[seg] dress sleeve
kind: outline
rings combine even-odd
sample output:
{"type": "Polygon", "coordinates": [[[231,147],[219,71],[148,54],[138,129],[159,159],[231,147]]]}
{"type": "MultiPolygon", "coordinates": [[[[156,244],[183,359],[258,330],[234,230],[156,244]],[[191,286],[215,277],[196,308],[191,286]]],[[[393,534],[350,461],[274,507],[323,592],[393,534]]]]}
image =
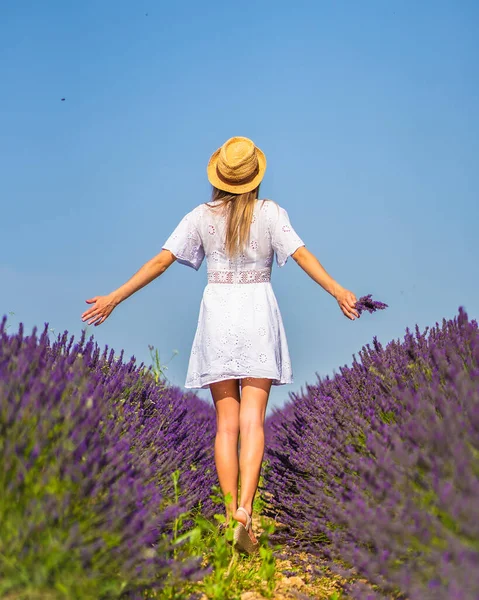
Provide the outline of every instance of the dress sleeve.
{"type": "Polygon", "coordinates": [[[306,245],[297,234],[291,225],[287,211],[277,204],[278,214],[273,220],[271,224],[271,237],[272,245],[276,255],[276,260],[279,267],[283,267],[286,263],[289,256],[295,252],[300,247],[306,245]]]}
{"type": "Polygon", "coordinates": [[[170,251],[176,258],[179,263],[186,265],[198,270],[203,261],[205,254],[201,238],[198,229],[196,220],[198,216],[194,210],[183,217],[183,218],[163,245],[162,248],[170,251]]]}

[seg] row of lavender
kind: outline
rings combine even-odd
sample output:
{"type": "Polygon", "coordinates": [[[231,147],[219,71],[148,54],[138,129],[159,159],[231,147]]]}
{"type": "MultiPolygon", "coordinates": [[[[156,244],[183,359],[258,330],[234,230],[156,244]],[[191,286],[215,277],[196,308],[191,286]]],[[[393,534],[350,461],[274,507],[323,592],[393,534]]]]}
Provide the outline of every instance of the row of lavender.
{"type": "Polygon", "coordinates": [[[407,598],[411,600],[477,600],[479,596],[479,332],[477,324],[461,308],[457,317],[425,331],[407,331],[403,341],[393,341],[383,348],[376,339],[360,352],[360,358],[331,378],[320,379],[303,394],[294,395],[284,409],[275,412],[267,422],[267,461],[264,488],[271,500],[268,513],[284,525],[277,535],[281,540],[310,551],[321,560],[330,560],[350,581],[349,591],[354,598],[407,598]],[[361,578],[369,580],[373,587],[358,582],[361,578]]]}
{"type": "Polygon", "coordinates": [[[69,598],[140,598],[144,589],[160,588],[173,572],[180,580],[202,576],[201,564],[178,559],[172,545],[173,524],[179,512],[200,507],[204,516],[213,515],[214,506],[210,497],[216,481],[213,453],[215,418],[213,408],[192,394],[185,395],[177,388],[158,385],[143,365],[136,366],[134,358],[126,363],[107,348],[102,352],[92,340],[86,341],[85,333],[77,343],[66,333],[51,343],[46,330],[41,334],[24,335],[22,325],[16,334],[8,335],[5,317],[0,326],[0,582],[0,597],[31,592],[47,594],[59,591],[69,598]],[[178,468],[181,472],[180,483],[184,494],[175,493],[172,475],[178,468]]]}

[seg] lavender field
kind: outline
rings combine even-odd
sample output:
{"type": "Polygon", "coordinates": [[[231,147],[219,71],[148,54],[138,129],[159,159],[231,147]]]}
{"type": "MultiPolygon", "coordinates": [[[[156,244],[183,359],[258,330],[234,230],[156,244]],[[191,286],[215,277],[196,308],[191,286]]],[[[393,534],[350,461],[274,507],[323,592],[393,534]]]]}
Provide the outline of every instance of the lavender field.
{"type": "MultiPolygon", "coordinates": [[[[46,331],[8,333],[5,317],[0,326],[0,598],[241,598],[241,589],[220,572],[219,550],[226,556],[227,544],[206,555],[198,522],[214,524],[216,477],[213,453],[215,414],[211,404],[157,380],[148,369],[85,338],[76,341],[66,333],[51,341],[46,331]],[[215,585],[203,585],[209,576],[215,585]]],[[[268,542],[308,553],[310,563],[320,571],[327,565],[345,582],[342,591],[320,596],[302,591],[302,595],[281,595],[271,586],[262,592],[267,598],[373,598],[477,600],[479,591],[479,329],[461,308],[457,316],[425,331],[407,331],[405,337],[382,347],[377,340],[361,350],[351,365],[292,396],[282,410],[276,410],[266,423],[266,450],[260,498],[263,515],[278,525],[268,542]]],[[[266,550],[261,556],[260,578],[277,577],[266,550]]]]}
{"type": "Polygon", "coordinates": [[[457,317],[424,331],[407,332],[403,341],[392,341],[384,348],[375,340],[361,351],[350,367],[341,368],[340,373],[309,386],[269,419],[267,437],[267,465],[263,490],[270,499],[266,512],[284,525],[275,535],[283,542],[307,551],[320,562],[327,558],[336,570],[352,580],[346,589],[353,598],[409,598],[413,600],[474,600],[479,598],[479,335],[477,322],[470,320],[461,309],[457,317]],[[376,591],[359,579],[376,584],[376,591]]]}
{"type": "Polygon", "coordinates": [[[0,327],[0,446],[2,458],[0,469],[0,597],[22,598],[38,592],[38,597],[91,598],[136,598],[144,590],[161,589],[167,576],[173,573],[180,579],[199,578],[203,571],[198,560],[176,560],[172,544],[172,533],[178,514],[200,508],[205,516],[211,516],[214,508],[210,496],[216,478],[213,459],[214,409],[191,394],[184,394],[176,388],[157,385],[154,378],[132,360],[125,362],[106,347],[102,352],[92,340],[75,342],[66,333],[53,342],[49,341],[46,327],[42,334],[25,335],[21,326],[17,334],[7,335],[5,317],[0,327]],[[173,473],[180,469],[183,494],[175,494],[173,473]]]}

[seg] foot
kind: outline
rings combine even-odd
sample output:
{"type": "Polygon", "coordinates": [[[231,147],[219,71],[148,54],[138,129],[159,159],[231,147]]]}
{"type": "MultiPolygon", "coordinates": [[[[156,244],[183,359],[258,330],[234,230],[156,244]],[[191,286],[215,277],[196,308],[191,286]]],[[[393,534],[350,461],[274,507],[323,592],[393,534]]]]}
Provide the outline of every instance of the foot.
{"type": "MultiPolygon", "coordinates": [[[[234,518],[236,521],[240,522],[245,526],[246,526],[247,520],[246,516],[243,511],[236,511],[234,518]]],[[[252,526],[247,530],[250,538],[253,543],[257,543],[257,540],[252,530],[252,526]]]]}

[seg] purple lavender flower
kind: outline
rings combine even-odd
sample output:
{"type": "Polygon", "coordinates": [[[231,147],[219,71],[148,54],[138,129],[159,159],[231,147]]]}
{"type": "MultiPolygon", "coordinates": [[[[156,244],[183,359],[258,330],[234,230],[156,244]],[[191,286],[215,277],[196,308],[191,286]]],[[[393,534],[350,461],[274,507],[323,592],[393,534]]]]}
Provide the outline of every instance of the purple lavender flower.
{"type": "Polygon", "coordinates": [[[352,583],[344,590],[354,598],[408,598],[412,600],[479,599],[479,478],[477,470],[479,451],[479,326],[460,308],[457,317],[420,332],[407,330],[403,341],[393,340],[385,348],[375,339],[361,350],[350,367],[342,367],[339,374],[322,379],[299,394],[293,394],[284,409],[275,411],[266,421],[266,465],[262,491],[267,502],[266,513],[281,524],[275,536],[276,540],[310,552],[322,564],[328,559],[330,567],[352,583]]]}
{"type": "Polygon", "coordinates": [[[356,302],[355,309],[359,312],[360,316],[364,310],[369,311],[367,312],[372,313],[378,310],[382,310],[388,307],[388,305],[384,303],[378,301],[372,300],[372,294],[362,297],[356,302]]]}
{"type": "Polygon", "coordinates": [[[5,562],[2,578],[13,589],[22,589],[26,576],[41,588],[68,581],[74,590],[68,597],[127,597],[145,590],[162,588],[169,573],[178,573],[178,579],[197,579],[204,572],[198,562],[182,556],[172,547],[173,523],[181,511],[200,507],[206,517],[215,512],[210,490],[217,484],[213,453],[213,443],[216,427],[214,408],[192,393],[184,394],[179,388],[161,385],[132,358],[128,363],[107,348],[102,351],[91,339],[86,342],[85,333],[76,344],[66,332],[50,343],[47,323],[41,336],[34,330],[30,336],[25,335],[22,324],[17,334],[7,334],[5,317],[0,324],[0,479],[2,483],[0,514],[0,534],[5,562]],[[172,475],[179,468],[180,498],[176,497],[172,475]]]}

